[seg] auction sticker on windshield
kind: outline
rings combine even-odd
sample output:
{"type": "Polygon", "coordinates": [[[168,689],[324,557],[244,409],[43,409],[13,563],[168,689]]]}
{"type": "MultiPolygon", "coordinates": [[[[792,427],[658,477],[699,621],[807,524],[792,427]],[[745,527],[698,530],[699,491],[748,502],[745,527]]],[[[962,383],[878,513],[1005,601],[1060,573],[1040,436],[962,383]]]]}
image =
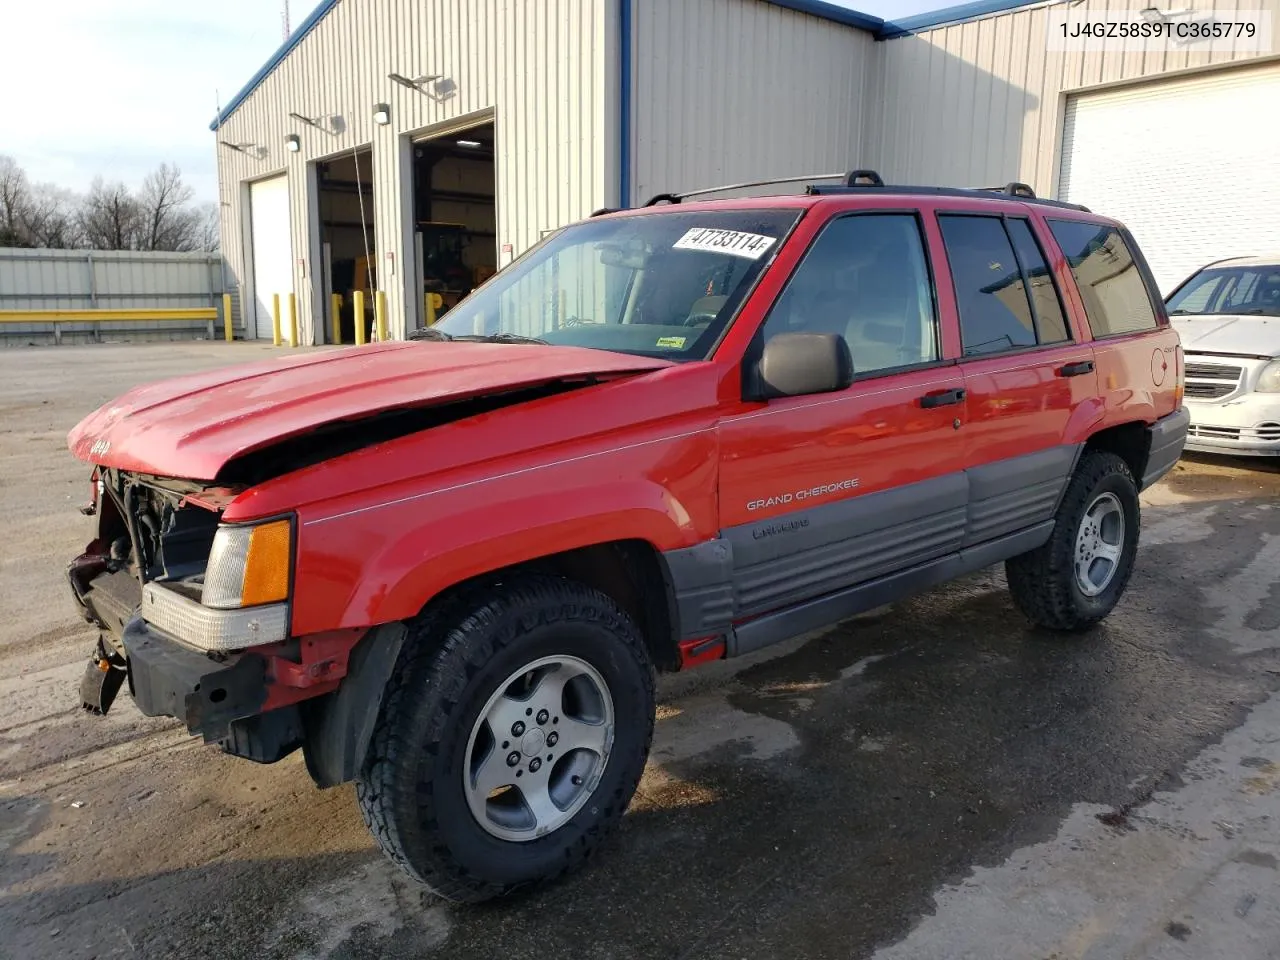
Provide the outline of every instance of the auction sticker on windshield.
{"type": "Polygon", "coordinates": [[[775,242],[777,238],[751,233],[715,228],[693,228],[688,231],[673,245],[675,249],[693,250],[724,253],[753,260],[759,259],[775,242]]]}

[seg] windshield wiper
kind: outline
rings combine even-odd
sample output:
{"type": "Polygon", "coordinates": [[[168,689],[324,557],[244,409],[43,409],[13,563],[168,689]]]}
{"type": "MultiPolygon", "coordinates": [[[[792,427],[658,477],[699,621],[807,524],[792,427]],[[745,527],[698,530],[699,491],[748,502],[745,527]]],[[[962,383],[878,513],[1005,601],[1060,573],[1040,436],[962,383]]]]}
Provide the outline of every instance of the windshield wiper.
{"type": "Polygon", "coordinates": [[[1190,315],[1204,317],[1229,316],[1264,315],[1272,315],[1268,309],[1263,307],[1252,307],[1243,309],[1233,309],[1205,312],[1192,311],[1180,309],[1169,311],[1169,316],[1190,315]]]}
{"type": "Polygon", "coordinates": [[[550,342],[540,338],[524,336],[512,333],[502,332],[489,335],[465,335],[452,337],[453,340],[466,341],[496,343],[539,344],[545,345],[550,342]]]}
{"type": "Polygon", "coordinates": [[[442,341],[449,341],[455,338],[445,331],[432,327],[425,327],[409,333],[408,339],[413,340],[442,341]]]}

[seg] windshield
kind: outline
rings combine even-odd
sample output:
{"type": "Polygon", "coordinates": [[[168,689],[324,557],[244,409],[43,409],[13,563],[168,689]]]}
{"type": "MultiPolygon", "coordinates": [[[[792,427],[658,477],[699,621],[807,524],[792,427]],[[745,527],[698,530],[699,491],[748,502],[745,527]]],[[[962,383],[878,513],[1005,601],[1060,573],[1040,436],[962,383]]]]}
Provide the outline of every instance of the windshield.
{"type": "Polygon", "coordinates": [[[587,221],[567,227],[538,246],[452,310],[432,329],[455,338],[536,339],[549,342],[675,360],[705,359],[761,271],[770,262],[801,212],[798,208],[677,213],[669,212],[587,221]]]}
{"type": "Polygon", "coordinates": [[[1280,317],[1280,265],[1212,268],[1200,271],[1170,296],[1167,301],[1167,310],[1171,316],[1231,314],[1236,315],[1263,315],[1280,317]]]}

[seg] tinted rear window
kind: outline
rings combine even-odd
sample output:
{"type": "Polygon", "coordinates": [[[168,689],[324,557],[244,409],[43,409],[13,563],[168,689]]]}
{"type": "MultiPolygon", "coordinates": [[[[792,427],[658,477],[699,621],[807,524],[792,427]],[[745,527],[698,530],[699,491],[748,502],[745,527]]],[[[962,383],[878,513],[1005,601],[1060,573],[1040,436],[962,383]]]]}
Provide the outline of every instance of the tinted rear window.
{"type": "Polygon", "coordinates": [[[1084,303],[1090,326],[1095,337],[1119,335],[1155,328],[1157,324],[1156,314],[1145,283],[1132,253],[1119,231],[1110,226],[1077,221],[1049,220],[1050,229],[1069,263],[1084,303]]]}
{"type": "Polygon", "coordinates": [[[963,215],[943,215],[939,218],[958,302],[964,354],[970,356],[1035,346],[1037,342],[1034,321],[1025,283],[1010,241],[1001,219],[989,216],[963,215]]]}
{"type": "Polygon", "coordinates": [[[1069,339],[1066,322],[1059,299],[1056,287],[1040,247],[1027,221],[1010,217],[1005,223],[1029,283],[1038,327],[1038,338],[1040,343],[1057,343],[1069,339]]]}

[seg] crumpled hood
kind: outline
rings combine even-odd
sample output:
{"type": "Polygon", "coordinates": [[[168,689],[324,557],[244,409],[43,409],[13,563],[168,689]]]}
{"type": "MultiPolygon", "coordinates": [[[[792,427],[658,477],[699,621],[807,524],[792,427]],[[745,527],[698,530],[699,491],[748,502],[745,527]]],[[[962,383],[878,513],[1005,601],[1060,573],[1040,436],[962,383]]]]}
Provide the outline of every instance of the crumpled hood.
{"type": "Polygon", "coordinates": [[[246,453],[330,423],[363,419],[383,411],[428,406],[557,381],[638,373],[672,365],[667,361],[575,347],[464,342],[389,342],[240,365],[140,386],[102,407],[82,420],[67,438],[70,449],[80,459],[115,468],[186,479],[213,480],[226,463],[246,453]]]}
{"type": "Polygon", "coordinates": [[[1226,315],[1172,317],[1171,322],[1179,335],[1184,351],[1192,353],[1203,352],[1259,357],[1280,357],[1280,318],[1252,315],[1240,316],[1226,315]]]}

